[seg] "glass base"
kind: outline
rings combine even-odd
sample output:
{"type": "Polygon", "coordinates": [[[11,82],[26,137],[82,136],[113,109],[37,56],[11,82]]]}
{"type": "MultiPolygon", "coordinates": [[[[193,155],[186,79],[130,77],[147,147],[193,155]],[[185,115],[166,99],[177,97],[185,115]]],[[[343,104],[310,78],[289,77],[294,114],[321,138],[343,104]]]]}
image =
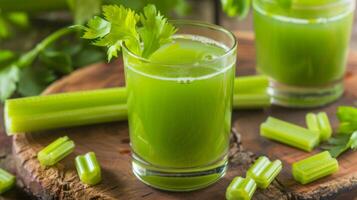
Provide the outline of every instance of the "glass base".
{"type": "Polygon", "coordinates": [[[271,79],[270,84],[268,91],[269,94],[272,98],[272,103],[276,105],[287,107],[304,108],[319,107],[327,104],[333,102],[341,97],[344,91],[344,89],[342,81],[336,82],[335,83],[319,87],[299,87],[291,86],[279,83],[271,79]]]}
{"type": "Polygon", "coordinates": [[[134,154],[132,156],[132,167],[134,175],[140,180],[144,183],[152,187],[163,190],[170,191],[191,191],[199,189],[204,188],[214,183],[226,174],[227,166],[228,161],[226,156],[218,161],[208,166],[189,168],[178,169],[176,168],[162,168],[151,165],[142,160],[134,154]]]}

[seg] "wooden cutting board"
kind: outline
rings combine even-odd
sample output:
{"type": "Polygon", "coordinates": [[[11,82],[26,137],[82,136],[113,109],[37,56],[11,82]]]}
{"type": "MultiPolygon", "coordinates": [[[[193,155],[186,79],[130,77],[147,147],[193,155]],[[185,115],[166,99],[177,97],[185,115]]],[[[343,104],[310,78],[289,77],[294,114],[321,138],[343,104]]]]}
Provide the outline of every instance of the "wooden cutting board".
{"type": "MultiPolygon", "coordinates": [[[[325,111],[330,115],[334,128],[338,124],[335,115],[337,106],[357,104],[357,53],[352,52],[349,58],[348,71],[345,79],[346,91],[342,99],[323,108],[302,110],[282,108],[276,106],[263,110],[235,111],[233,118],[233,127],[229,160],[230,160],[229,169],[227,175],[215,184],[205,189],[186,193],[177,193],[161,191],[148,187],[135,178],[131,170],[128,128],[127,122],[119,122],[49,131],[38,133],[31,133],[18,135],[13,138],[13,150],[18,176],[25,188],[41,199],[142,199],[156,200],[161,199],[192,199],[215,200],[224,199],[225,190],[233,177],[245,174],[246,170],[258,155],[266,155],[273,159],[281,159],[284,164],[283,171],[267,190],[257,190],[254,199],[333,199],[336,194],[357,189],[357,153],[349,152],[339,158],[340,168],[338,173],[305,186],[300,185],[293,180],[291,174],[291,163],[310,155],[302,151],[270,141],[259,136],[259,125],[270,115],[289,121],[303,125],[306,112],[311,111],[325,111]],[[54,167],[46,168],[41,167],[36,158],[36,153],[48,143],[63,135],[67,135],[75,141],[76,148],[73,154],[66,158],[54,167]],[[93,187],[88,187],[81,184],[76,174],[74,163],[74,156],[94,150],[102,167],[103,175],[102,183],[93,187]]],[[[110,64],[96,64],[77,71],[50,86],[43,94],[47,94],[120,86],[124,85],[123,69],[122,62],[119,60],[110,64]]],[[[239,46],[238,55],[238,75],[254,74],[255,58],[254,39],[252,33],[238,33],[239,46]]]]}

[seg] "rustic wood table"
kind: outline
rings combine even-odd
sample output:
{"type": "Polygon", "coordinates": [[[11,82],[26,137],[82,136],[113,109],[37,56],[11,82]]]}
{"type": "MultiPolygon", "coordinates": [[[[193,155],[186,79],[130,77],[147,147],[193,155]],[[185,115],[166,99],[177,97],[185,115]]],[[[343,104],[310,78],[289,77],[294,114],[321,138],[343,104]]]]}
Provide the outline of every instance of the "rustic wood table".
{"type": "MultiPolygon", "coordinates": [[[[13,138],[6,137],[3,130],[0,134],[0,166],[17,173],[19,177],[17,187],[9,192],[4,194],[0,199],[10,200],[15,199],[28,199],[25,190],[42,199],[153,199],[224,199],[224,192],[227,185],[234,176],[242,175],[256,156],[264,154],[270,157],[282,159],[285,166],[283,171],[275,182],[266,191],[258,190],[254,198],[258,200],[285,199],[342,199],[346,200],[353,199],[357,196],[357,165],[356,152],[347,153],[340,160],[341,168],[338,174],[323,179],[317,182],[306,186],[302,186],[293,181],[291,177],[289,164],[297,159],[308,156],[304,152],[258,137],[258,126],[269,115],[280,117],[290,121],[302,124],[304,115],[308,110],[287,109],[274,106],[266,110],[244,111],[236,111],[233,116],[234,120],[233,126],[234,130],[231,138],[230,161],[230,168],[225,178],[212,186],[206,189],[188,193],[172,193],[159,191],[146,186],[137,180],[130,172],[130,150],[128,144],[127,126],[126,122],[115,123],[51,131],[51,134],[47,133],[20,135],[13,138]],[[46,169],[40,167],[34,155],[36,151],[55,138],[67,133],[77,144],[76,154],[91,150],[95,150],[104,169],[104,179],[102,184],[91,188],[85,187],[81,184],[75,174],[72,159],[66,159],[54,167],[46,169]],[[106,142],[97,142],[102,139],[106,142]]],[[[94,65],[76,72],[50,86],[44,93],[52,93],[108,87],[123,85],[122,62],[116,62],[109,65],[104,64],[94,65]]],[[[343,104],[352,104],[357,98],[357,53],[351,52],[349,59],[348,70],[345,81],[346,93],[342,99],[323,108],[313,109],[311,111],[324,110],[333,115],[337,106],[343,104]]],[[[251,33],[239,33],[238,37],[240,42],[238,54],[238,74],[241,75],[254,73],[255,60],[254,39],[251,33]]],[[[334,127],[336,124],[336,118],[332,117],[334,127]]]]}

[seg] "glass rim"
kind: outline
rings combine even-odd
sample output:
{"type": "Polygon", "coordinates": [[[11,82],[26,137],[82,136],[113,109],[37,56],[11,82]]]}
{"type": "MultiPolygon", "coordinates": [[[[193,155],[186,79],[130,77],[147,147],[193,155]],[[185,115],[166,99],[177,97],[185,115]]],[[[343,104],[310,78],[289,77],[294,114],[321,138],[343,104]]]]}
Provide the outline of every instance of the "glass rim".
{"type": "MultiPolygon", "coordinates": [[[[233,52],[234,52],[238,45],[238,41],[233,32],[221,26],[210,23],[193,20],[168,20],[175,25],[188,25],[205,28],[214,30],[219,31],[227,35],[233,42],[233,44],[229,47],[227,49],[224,54],[223,54],[212,59],[208,61],[204,61],[205,65],[207,63],[213,63],[218,61],[219,60],[223,59],[228,56],[233,52]]],[[[172,67],[187,66],[194,65],[195,63],[174,64],[170,64],[158,62],[154,62],[135,53],[131,52],[126,46],[124,42],[122,47],[125,52],[129,53],[128,54],[136,59],[140,60],[141,62],[148,63],[156,65],[172,67]]],[[[217,41],[215,41],[219,43],[221,42],[217,41]]]]}
{"type": "MultiPolygon", "coordinates": [[[[346,4],[347,5],[350,3],[352,3],[354,6],[355,0],[338,0],[340,1],[325,3],[322,5],[302,5],[295,2],[292,3],[292,7],[290,8],[297,10],[319,10],[323,9],[334,8],[334,7],[346,4]]],[[[259,1],[263,3],[278,4],[276,0],[253,0],[255,1],[259,1]]]]}

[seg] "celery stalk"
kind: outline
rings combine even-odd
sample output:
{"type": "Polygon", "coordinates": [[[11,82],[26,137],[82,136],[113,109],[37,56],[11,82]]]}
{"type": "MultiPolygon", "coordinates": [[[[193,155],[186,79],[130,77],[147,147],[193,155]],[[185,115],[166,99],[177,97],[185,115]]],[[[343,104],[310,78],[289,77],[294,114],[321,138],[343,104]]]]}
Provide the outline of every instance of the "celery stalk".
{"type": "Polygon", "coordinates": [[[318,179],[326,176],[338,171],[339,167],[338,163],[336,159],[331,157],[330,153],[327,151],[323,152],[315,155],[299,161],[292,164],[292,172],[294,179],[302,184],[306,184],[314,181],[318,179]]]}
{"type": "MultiPolygon", "coordinates": [[[[126,102],[127,94],[125,86],[120,88],[104,89],[91,91],[75,92],[23,98],[6,100],[5,104],[4,115],[6,128],[8,135],[25,132],[44,130],[66,127],[85,125],[124,120],[127,120],[127,109],[126,102]]],[[[265,92],[266,83],[264,78],[252,76],[248,78],[237,78],[238,82],[244,86],[243,88],[238,90],[240,94],[234,93],[233,107],[238,109],[257,108],[266,107],[270,105],[270,98],[265,92]],[[253,91],[248,91],[248,86],[254,88],[255,92],[259,91],[262,93],[252,93],[253,91]],[[247,95],[244,91],[249,92],[247,95]]]]}
{"type": "Polygon", "coordinates": [[[16,179],[15,176],[4,170],[0,168],[0,195],[12,188],[15,184],[16,179]]]}
{"type": "Polygon", "coordinates": [[[240,94],[235,94],[233,98],[233,108],[238,109],[247,109],[264,108],[269,107],[271,104],[270,96],[267,94],[242,94],[238,93],[240,94]]]}
{"type": "Polygon", "coordinates": [[[113,88],[109,89],[104,89],[88,91],[73,92],[67,93],[61,93],[52,95],[42,96],[38,96],[22,98],[7,100],[5,103],[5,112],[7,116],[29,115],[45,113],[67,110],[73,110],[88,107],[94,107],[111,105],[122,104],[126,104],[126,88],[113,88]]]}
{"type": "Polygon", "coordinates": [[[9,135],[31,131],[37,131],[44,130],[67,127],[86,125],[91,124],[95,124],[109,122],[118,121],[127,119],[127,108],[126,104],[115,104],[113,105],[92,107],[88,107],[79,109],[70,110],[66,110],[55,112],[40,113],[31,115],[27,115],[8,117],[5,118],[5,121],[7,133],[9,135]]]}
{"type": "Polygon", "coordinates": [[[234,93],[247,94],[265,94],[267,89],[269,85],[269,81],[267,77],[263,75],[254,75],[250,76],[245,76],[237,78],[234,81],[234,93]]]}
{"type": "Polygon", "coordinates": [[[319,133],[315,132],[293,124],[271,117],[268,117],[267,121],[261,124],[260,131],[261,136],[295,147],[307,151],[311,151],[319,142],[319,133]]]}

